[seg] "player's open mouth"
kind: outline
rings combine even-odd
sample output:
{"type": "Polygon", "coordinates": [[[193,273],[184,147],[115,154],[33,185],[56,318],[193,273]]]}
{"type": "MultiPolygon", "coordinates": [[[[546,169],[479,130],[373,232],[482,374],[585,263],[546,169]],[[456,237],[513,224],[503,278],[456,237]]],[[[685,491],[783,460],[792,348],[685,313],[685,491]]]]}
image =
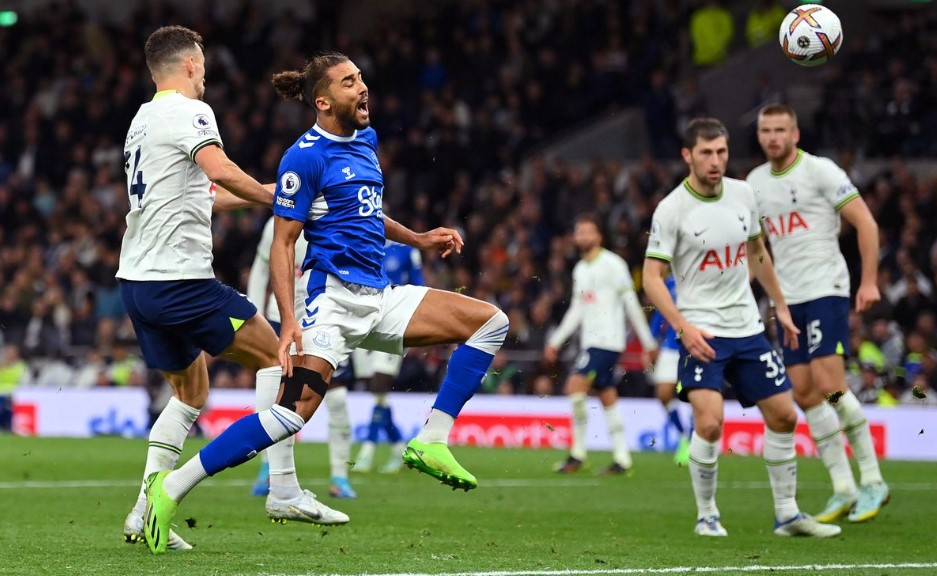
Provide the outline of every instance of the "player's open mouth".
{"type": "Polygon", "coordinates": [[[364,116],[369,116],[368,99],[363,99],[365,100],[360,101],[357,107],[358,113],[364,116]]]}

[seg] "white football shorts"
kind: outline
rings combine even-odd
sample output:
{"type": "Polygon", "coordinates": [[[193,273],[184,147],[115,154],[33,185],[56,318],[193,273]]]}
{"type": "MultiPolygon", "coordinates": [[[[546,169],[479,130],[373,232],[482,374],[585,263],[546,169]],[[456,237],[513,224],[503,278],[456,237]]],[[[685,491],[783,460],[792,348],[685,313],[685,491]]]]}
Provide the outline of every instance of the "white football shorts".
{"type": "Polygon", "coordinates": [[[680,352],[676,350],[665,348],[661,348],[654,366],[653,377],[655,384],[676,384],[678,377],[678,367],[680,359],[680,352]]]}
{"type": "MultiPolygon", "coordinates": [[[[429,289],[428,287],[407,285],[387,286],[383,290],[345,282],[330,274],[326,278],[326,287],[306,306],[305,315],[301,322],[304,353],[323,358],[334,367],[347,358],[354,349],[361,348],[402,356],[404,351],[403,338],[406,328],[429,289]]],[[[291,354],[296,354],[295,343],[291,349],[291,354]]]]}

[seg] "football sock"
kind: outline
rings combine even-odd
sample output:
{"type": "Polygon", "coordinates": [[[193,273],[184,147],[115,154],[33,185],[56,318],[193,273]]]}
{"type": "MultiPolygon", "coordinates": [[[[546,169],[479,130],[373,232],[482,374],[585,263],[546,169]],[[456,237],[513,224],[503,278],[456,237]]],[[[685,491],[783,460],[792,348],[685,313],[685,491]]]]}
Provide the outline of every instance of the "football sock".
{"type": "MultiPolygon", "coordinates": [[[[200,410],[189,406],[173,396],[169,401],[151,428],[144,474],[144,479],[154,472],[173,469],[177,462],[185,441],[192,426],[200,414],[200,410]]],[[[146,497],[144,480],[139,493],[138,501],[145,501],[146,497]]]]}
{"type": "Polygon", "coordinates": [[[426,422],[416,438],[419,442],[428,443],[447,443],[449,434],[455,422],[455,418],[447,413],[433,407],[426,422]]]}
{"type": "Polygon", "coordinates": [[[839,425],[839,419],[834,409],[825,401],[804,411],[810,431],[822,461],[829,472],[833,485],[834,492],[841,494],[854,495],[857,489],[850,465],[845,450],[845,445],[839,425]]]}
{"type": "Polygon", "coordinates": [[[668,415],[668,419],[681,436],[686,436],[687,432],[680,417],[678,408],[681,403],[680,399],[671,399],[666,405],[666,410],[668,415]]]}
{"type": "Polygon", "coordinates": [[[698,518],[702,518],[719,515],[715,499],[717,485],[719,442],[710,442],[704,439],[694,432],[691,437],[690,444],[689,469],[695,498],[698,510],[698,518]]]}
{"type": "Polygon", "coordinates": [[[612,441],[614,462],[625,468],[631,468],[633,464],[625,435],[625,428],[617,404],[605,407],[605,416],[610,437],[612,441]]]}
{"type": "Polygon", "coordinates": [[[573,458],[581,461],[585,461],[587,454],[585,446],[586,433],[588,421],[588,414],[586,402],[587,397],[585,393],[571,393],[569,397],[572,407],[572,413],[573,427],[570,454],[573,458]]]}
{"type": "Polygon", "coordinates": [[[331,477],[347,478],[351,449],[351,429],[347,406],[347,388],[343,386],[330,389],[325,397],[325,403],[329,412],[328,444],[331,473],[331,477]]]}
{"type": "Polygon", "coordinates": [[[763,454],[769,476],[774,502],[776,519],[780,522],[784,522],[798,515],[799,511],[795,498],[796,494],[797,474],[796,452],[793,432],[787,433],[776,432],[765,427],[763,454]]]}
{"type": "MultiPolygon", "coordinates": [[[[270,494],[275,499],[290,499],[298,497],[301,493],[295,466],[294,450],[295,438],[291,436],[272,445],[262,452],[269,462],[270,494]]],[[[255,408],[257,412],[270,409],[276,401],[281,386],[282,369],[278,366],[258,370],[256,378],[255,399],[255,408]]]]}
{"type": "Polygon", "coordinates": [[[860,402],[852,391],[846,391],[834,406],[853,451],[860,470],[860,483],[864,485],[883,481],[872,438],[869,424],[864,415],[860,402]]]}

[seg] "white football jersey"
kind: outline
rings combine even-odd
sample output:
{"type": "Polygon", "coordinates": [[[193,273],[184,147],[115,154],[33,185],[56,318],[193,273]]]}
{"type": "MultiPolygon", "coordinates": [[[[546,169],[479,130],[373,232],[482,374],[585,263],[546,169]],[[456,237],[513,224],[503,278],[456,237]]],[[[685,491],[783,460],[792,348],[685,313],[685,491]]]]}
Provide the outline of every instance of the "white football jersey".
{"type": "Polygon", "coordinates": [[[222,145],[212,108],[202,101],[188,98],[175,91],[164,91],[156,94],[151,102],[143,103],[132,122],[125,142],[124,153],[130,208],[126,218],[127,229],[123,238],[117,277],[129,280],[177,280],[213,278],[211,221],[214,192],[212,183],[194,160],[198,151],[209,145],[222,145]]]}
{"type": "Polygon", "coordinates": [[[626,262],[617,254],[602,248],[596,257],[589,261],[582,259],[574,266],[571,304],[560,324],[550,337],[549,345],[559,348],[572,335],[576,328],[580,327],[580,348],[593,348],[618,352],[623,351],[626,343],[625,306],[623,295],[634,290],[632,277],[626,262]]]}
{"type": "MultiPolygon", "coordinates": [[[[262,263],[262,268],[266,273],[263,278],[261,291],[257,294],[251,292],[247,295],[261,310],[265,310],[265,317],[269,320],[280,322],[281,318],[275,297],[267,291],[270,275],[270,258],[272,243],[274,235],[274,220],[272,216],[264,227],[255,257],[262,263]]],[[[304,274],[302,268],[308,245],[305,235],[301,233],[295,244],[294,273],[295,277],[294,298],[294,317],[298,319],[305,315],[305,301],[307,296],[308,272],[304,274]]]]}
{"type": "Polygon", "coordinates": [[[755,335],[765,330],[750,286],[747,256],[747,242],[760,236],[759,217],[753,191],[744,181],[723,177],[722,192],[714,198],[704,197],[695,192],[686,180],[661,201],[654,213],[646,256],[669,262],[676,281],[676,306],[689,323],[718,337],[740,338],[755,335]]]}
{"type": "Polygon", "coordinates": [[[763,217],[763,226],[771,244],[777,273],[783,293],[789,304],[801,303],[829,296],[850,297],[849,272],[838,242],[841,221],[839,210],[846,204],[860,195],[845,172],[829,159],[815,156],[798,149],[797,157],[790,167],[778,173],[773,172],[769,163],[758,166],[750,173],[747,180],[754,190],[759,210],[763,217]]]}

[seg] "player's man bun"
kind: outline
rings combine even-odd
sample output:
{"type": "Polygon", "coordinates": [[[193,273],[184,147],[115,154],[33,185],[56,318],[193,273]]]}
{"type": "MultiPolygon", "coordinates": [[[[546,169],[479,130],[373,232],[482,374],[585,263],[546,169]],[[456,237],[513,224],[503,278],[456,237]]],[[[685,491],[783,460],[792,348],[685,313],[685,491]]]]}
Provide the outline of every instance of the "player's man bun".
{"type": "Polygon", "coordinates": [[[303,72],[297,71],[285,71],[274,74],[271,81],[276,92],[282,99],[294,99],[303,100],[303,90],[305,82],[305,76],[303,72]]]}
{"type": "Polygon", "coordinates": [[[152,33],[148,38],[145,44],[144,51],[147,65],[151,72],[155,73],[167,65],[175,62],[181,54],[202,46],[202,38],[200,34],[186,27],[176,25],[162,26],[152,33]]]}
{"type": "Polygon", "coordinates": [[[287,100],[294,99],[303,100],[315,108],[315,98],[319,96],[325,91],[329,84],[328,70],[334,66],[350,60],[347,55],[337,52],[323,52],[317,54],[310,59],[302,71],[285,71],[274,74],[271,80],[275,90],[280,97],[287,100]]]}

